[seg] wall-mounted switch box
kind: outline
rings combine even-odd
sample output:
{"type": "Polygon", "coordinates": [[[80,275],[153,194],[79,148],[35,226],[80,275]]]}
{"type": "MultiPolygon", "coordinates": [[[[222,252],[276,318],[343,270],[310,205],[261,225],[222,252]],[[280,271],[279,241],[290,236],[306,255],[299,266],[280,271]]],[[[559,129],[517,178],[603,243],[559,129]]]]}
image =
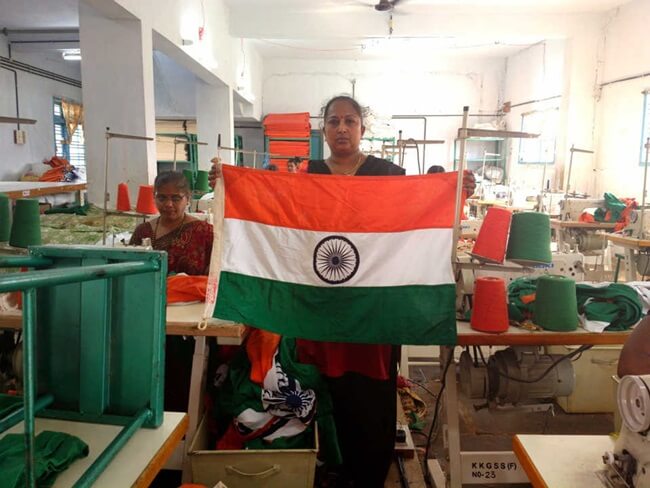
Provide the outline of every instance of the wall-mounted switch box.
{"type": "Polygon", "coordinates": [[[14,130],[14,143],[18,145],[22,145],[25,144],[26,140],[26,134],[24,130],[14,130]]]}

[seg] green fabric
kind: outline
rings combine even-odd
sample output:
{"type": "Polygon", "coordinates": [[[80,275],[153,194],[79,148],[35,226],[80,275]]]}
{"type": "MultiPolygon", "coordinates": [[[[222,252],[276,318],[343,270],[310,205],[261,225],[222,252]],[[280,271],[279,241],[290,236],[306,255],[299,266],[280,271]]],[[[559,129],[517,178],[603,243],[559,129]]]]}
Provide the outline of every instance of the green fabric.
{"type": "MultiPolygon", "coordinates": [[[[340,464],[342,460],[333,417],[332,401],[326,384],[315,366],[297,362],[295,340],[283,337],[280,344],[280,362],[285,373],[299,381],[303,389],[313,389],[317,399],[315,419],[318,423],[321,450],[326,461],[335,464],[340,464]]],[[[264,411],[261,400],[262,387],[250,380],[251,366],[244,348],[229,363],[228,378],[217,392],[215,413],[218,421],[230,420],[249,408],[259,412],[264,411]]],[[[290,438],[278,438],[269,444],[261,439],[254,439],[246,442],[245,446],[250,449],[298,449],[313,448],[313,427],[311,426],[302,433],[290,438]]]]}
{"type": "Polygon", "coordinates": [[[7,415],[21,407],[23,403],[23,398],[18,396],[12,395],[8,395],[0,394],[0,419],[6,417],[7,415]]]}
{"type": "Polygon", "coordinates": [[[369,287],[324,287],[304,285],[259,278],[230,272],[221,272],[214,317],[246,324],[290,337],[323,341],[384,344],[437,345],[456,345],[455,284],[369,287]],[[372,324],[372,327],[360,327],[360,324],[372,324]]]}
{"type": "Polygon", "coordinates": [[[606,322],[610,324],[605,330],[614,331],[627,330],[642,318],[642,304],[636,291],[625,284],[612,283],[605,287],[595,287],[585,284],[576,284],[576,290],[579,312],[584,313],[587,319],[606,322]],[[594,299],[587,303],[590,298],[594,299]]]}
{"type": "Polygon", "coordinates": [[[526,304],[522,301],[522,297],[535,293],[536,289],[537,278],[530,278],[524,277],[513,280],[508,286],[508,305],[509,319],[520,322],[527,319],[532,319],[534,308],[534,301],[526,304]]]}
{"type": "Polygon", "coordinates": [[[601,222],[617,222],[626,206],[626,204],[620,201],[617,197],[610,193],[604,193],[605,204],[605,208],[597,208],[594,214],[594,220],[601,222]],[[607,212],[610,211],[610,218],[607,220],[607,212]]]}
{"type": "MultiPolygon", "coordinates": [[[[66,469],[74,460],[88,456],[88,446],[78,438],[69,434],[47,431],[43,431],[35,437],[34,471],[38,488],[44,488],[51,487],[54,483],[58,474],[66,469]]],[[[8,434],[0,440],[0,488],[20,488],[25,486],[24,470],[25,466],[24,459],[24,434],[8,434]]]]}
{"type": "Polygon", "coordinates": [[[73,214],[77,215],[84,216],[88,215],[90,204],[80,205],[77,204],[73,205],[64,204],[66,205],[54,207],[45,211],[45,214],[49,215],[52,214],[73,214]]]}
{"type": "MultiPolygon", "coordinates": [[[[576,294],[579,314],[584,314],[588,320],[607,321],[610,325],[605,329],[609,331],[627,330],[642,318],[642,304],[635,290],[625,284],[611,283],[606,286],[596,287],[585,284],[576,284],[576,294]],[[587,304],[589,298],[593,299],[587,304]]],[[[527,304],[522,302],[522,297],[536,293],[537,278],[518,278],[510,283],[508,287],[509,311],[510,320],[521,321],[532,318],[534,310],[535,300],[527,304]]]]}

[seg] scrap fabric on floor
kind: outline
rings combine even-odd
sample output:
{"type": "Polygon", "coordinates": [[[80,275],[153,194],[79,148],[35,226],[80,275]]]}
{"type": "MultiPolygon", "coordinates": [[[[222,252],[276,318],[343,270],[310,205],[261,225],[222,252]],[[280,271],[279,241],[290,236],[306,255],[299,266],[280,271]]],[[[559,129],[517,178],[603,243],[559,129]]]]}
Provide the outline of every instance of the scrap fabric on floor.
{"type": "MultiPolygon", "coordinates": [[[[35,447],[34,466],[36,483],[39,488],[46,488],[53,485],[59,473],[65,470],[76,460],[87,456],[89,451],[87,444],[77,437],[64,433],[44,431],[35,437],[35,447]]],[[[24,472],[25,468],[25,443],[23,434],[8,434],[0,440],[0,487],[7,488],[19,488],[25,486],[24,472]]]]}

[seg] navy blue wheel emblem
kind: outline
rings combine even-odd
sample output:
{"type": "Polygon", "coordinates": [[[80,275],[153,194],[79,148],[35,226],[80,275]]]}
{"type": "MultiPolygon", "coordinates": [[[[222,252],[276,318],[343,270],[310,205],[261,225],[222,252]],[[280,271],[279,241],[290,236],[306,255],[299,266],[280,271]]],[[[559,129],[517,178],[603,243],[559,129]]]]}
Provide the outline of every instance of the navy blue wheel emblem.
{"type": "Polygon", "coordinates": [[[351,241],[345,237],[334,235],[325,238],[320,241],[315,248],[313,258],[313,267],[316,274],[321,280],[329,284],[338,284],[343,283],[349,280],[354,276],[358,269],[360,260],[358,251],[351,241]]]}

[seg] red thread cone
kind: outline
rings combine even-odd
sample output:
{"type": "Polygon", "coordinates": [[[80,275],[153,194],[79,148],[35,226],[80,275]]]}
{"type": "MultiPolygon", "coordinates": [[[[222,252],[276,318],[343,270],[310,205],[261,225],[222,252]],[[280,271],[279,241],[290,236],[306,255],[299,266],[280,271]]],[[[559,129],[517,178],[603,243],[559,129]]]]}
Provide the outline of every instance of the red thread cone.
{"type": "Polygon", "coordinates": [[[481,277],[476,279],[474,291],[474,301],[470,325],[472,329],[484,332],[503,332],[507,331],[509,326],[508,313],[505,283],[503,279],[494,277],[481,277]]]}
{"type": "Polygon", "coordinates": [[[117,202],[116,209],[119,211],[130,211],[131,209],[129,193],[128,185],[125,183],[118,184],[117,198],[117,202]]]}
{"type": "Polygon", "coordinates": [[[147,185],[141,185],[139,189],[137,202],[136,209],[138,213],[147,214],[157,214],[158,212],[154,200],[154,191],[153,186],[147,185]]]}
{"type": "Polygon", "coordinates": [[[495,207],[491,207],[488,211],[480,230],[475,244],[470,254],[477,259],[484,262],[502,264],[505,258],[507,248],[510,225],[512,218],[512,212],[506,209],[495,207]]]}

